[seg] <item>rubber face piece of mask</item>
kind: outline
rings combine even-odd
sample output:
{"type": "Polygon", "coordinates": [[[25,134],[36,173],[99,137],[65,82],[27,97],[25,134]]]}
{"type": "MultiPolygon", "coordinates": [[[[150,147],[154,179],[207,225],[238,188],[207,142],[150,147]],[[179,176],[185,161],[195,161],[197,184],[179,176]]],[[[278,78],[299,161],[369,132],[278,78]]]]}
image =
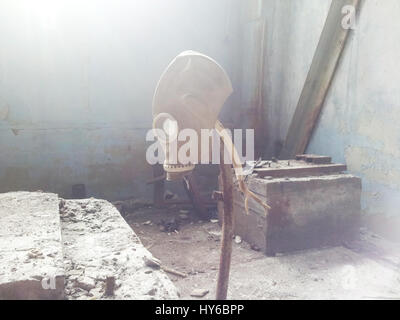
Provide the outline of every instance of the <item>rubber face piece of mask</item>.
{"type": "MultiPolygon", "coordinates": [[[[193,170],[196,163],[204,162],[204,152],[202,159],[202,140],[201,129],[214,129],[218,116],[223,105],[232,92],[231,81],[222,67],[208,56],[192,51],[185,51],[177,56],[168,66],[159,80],[153,99],[153,128],[158,129],[155,133],[160,142],[165,154],[164,170],[166,171],[168,180],[177,179],[193,170]],[[185,129],[193,129],[196,134],[196,139],[191,139],[183,134],[185,129]],[[182,161],[178,155],[183,145],[186,151],[186,161],[182,161]],[[179,152],[169,152],[175,149],[179,152]]],[[[207,137],[209,149],[207,155],[210,162],[212,154],[211,138],[207,137]]]]}

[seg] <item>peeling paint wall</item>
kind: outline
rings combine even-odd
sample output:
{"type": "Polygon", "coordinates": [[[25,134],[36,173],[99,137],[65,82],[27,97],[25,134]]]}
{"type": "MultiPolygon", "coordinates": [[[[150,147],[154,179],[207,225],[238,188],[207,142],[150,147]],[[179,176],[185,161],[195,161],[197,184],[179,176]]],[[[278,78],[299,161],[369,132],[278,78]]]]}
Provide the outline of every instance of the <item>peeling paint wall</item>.
{"type": "MultiPolygon", "coordinates": [[[[15,190],[42,190],[56,192],[65,197],[70,196],[72,184],[85,183],[89,196],[111,199],[130,197],[152,197],[152,187],[143,183],[152,176],[152,169],[145,161],[145,133],[151,126],[151,103],[154,90],[160,75],[170,61],[181,51],[192,49],[209,55],[221,63],[237,88],[237,31],[238,1],[184,0],[109,1],[101,0],[76,1],[24,0],[8,0],[0,2],[0,192],[15,190]]],[[[235,96],[227,102],[227,107],[233,108],[235,104],[235,96]]]]}
{"type": "MultiPolygon", "coordinates": [[[[346,162],[350,172],[360,176],[363,182],[362,205],[364,216],[372,225],[383,232],[399,234],[400,226],[400,132],[400,69],[398,65],[400,54],[400,2],[396,0],[364,0],[356,28],[351,34],[327,98],[319,122],[306,152],[331,155],[336,162],[346,162]]],[[[291,1],[287,0],[269,1],[270,10],[265,12],[268,23],[266,39],[267,47],[264,91],[266,116],[265,121],[268,125],[267,139],[269,143],[266,147],[265,154],[270,157],[279,151],[280,143],[284,140],[311,62],[331,1],[311,0],[291,1]]]]}

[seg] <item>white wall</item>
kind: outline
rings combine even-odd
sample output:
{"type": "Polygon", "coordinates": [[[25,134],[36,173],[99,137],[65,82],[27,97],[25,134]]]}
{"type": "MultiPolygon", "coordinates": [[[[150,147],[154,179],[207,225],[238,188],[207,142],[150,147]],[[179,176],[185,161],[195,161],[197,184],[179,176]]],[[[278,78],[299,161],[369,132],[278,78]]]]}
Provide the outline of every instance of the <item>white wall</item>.
{"type": "MultiPolygon", "coordinates": [[[[133,1],[115,0],[111,1],[99,0],[72,1],[68,0],[2,0],[0,4],[0,149],[0,192],[23,189],[39,189],[57,192],[64,196],[69,196],[72,184],[85,183],[89,194],[111,199],[129,196],[151,196],[151,188],[142,183],[153,175],[145,160],[145,132],[151,125],[151,100],[158,78],[171,60],[182,51],[190,49],[199,51],[213,57],[225,68],[237,88],[237,32],[238,0],[149,0],[133,1]]],[[[234,105],[234,95],[227,105],[234,105]]]]}

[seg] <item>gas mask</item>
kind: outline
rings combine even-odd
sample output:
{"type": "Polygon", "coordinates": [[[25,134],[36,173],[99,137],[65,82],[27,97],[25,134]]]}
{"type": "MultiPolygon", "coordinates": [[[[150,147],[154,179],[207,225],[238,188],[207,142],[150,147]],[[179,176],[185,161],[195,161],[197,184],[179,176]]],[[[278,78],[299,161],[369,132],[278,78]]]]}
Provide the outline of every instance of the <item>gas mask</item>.
{"type": "MultiPolygon", "coordinates": [[[[192,51],[185,51],[180,54],[171,62],[163,73],[156,88],[153,100],[153,127],[165,154],[165,161],[163,167],[166,172],[167,180],[175,180],[189,174],[194,168],[196,163],[204,162],[204,156],[202,148],[202,140],[201,129],[214,129],[222,106],[233,91],[229,77],[220,65],[212,59],[202,54],[192,51]],[[197,138],[184,140],[180,134],[186,129],[191,129],[191,132],[196,133],[197,138]],[[181,150],[187,150],[187,161],[182,161],[178,155],[181,150]]],[[[207,145],[211,146],[211,137],[209,140],[207,145]]],[[[211,147],[208,151],[211,158],[211,147]]]]}
{"type": "Polygon", "coordinates": [[[248,189],[239,156],[230,136],[217,118],[223,105],[233,90],[229,77],[220,65],[208,56],[192,51],[185,51],[177,56],[169,65],[160,78],[153,99],[153,129],[165,153],[165,161],[163,166],[167,180],[177,180],[191,173],[197,163],[205,163],[202,151],[207,151],[209,162],[213,151],[211,147],[206,150],[202,150],[203,144],[202,138],[209,140],[207,146],[212,146],[212,137],[202,137],[201,129],[215,130],[222,140],[232,162],[238,182],[239,190],[243,193],[246,212],[248,212],[248,199],[253,199],[267,210],[269,206],[248,189]],[[186,129],[189,129],[196,134],[197,139],[189,139],[189,141],[180,138],[180,133],[186,129]],[[179,156],[181,150],[189,150],[191,160],[183,162],[179,156]]]}

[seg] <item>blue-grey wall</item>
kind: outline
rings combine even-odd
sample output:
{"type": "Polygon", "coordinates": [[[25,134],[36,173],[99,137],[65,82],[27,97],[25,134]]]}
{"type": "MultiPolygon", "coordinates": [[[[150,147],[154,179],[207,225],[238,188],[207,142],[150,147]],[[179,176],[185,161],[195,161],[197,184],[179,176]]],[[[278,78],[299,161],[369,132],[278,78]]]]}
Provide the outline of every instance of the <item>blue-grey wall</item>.
{"type": "MultiPolygon", "coordinates": [[[[363,182],[362,205],[365,220],[370,226],[392,235],[400,234],[400,106],[400,70],[399,66],[400,48],[400,2],[396,0],[364,0],[356,26],[351,35],[327,98],[319,122],[306,152],[331,155],[334,161],[347,163],[350,172],[361,177],[363,182]]],[[[327,0],[269,0],[264,3],[264,15],[267,22],[264,82],[265,120],[267,126],[265,155],[271,156],[277,152],[286,136],[289,125],[301,92],[331,1],[327,0]]]]}
{"type": "MultiPolygon", "coordinates": [[[[151,197],[151,186],[146,186],[143,182],[152,177],[152,172],[145,160],[145,133],[151,126],[151,105],[153,92],[161,73],[172,59],[181,52],[189,49],[199,51],[216,59],[227,71],[233,82],[234,88],[238,88],[238,19],[239,5],[237,0],[150,0],[132,1],[116,0],[110,1],[94,0],[78,1],[72,0],[2,0],[0,7],[0,192],[15,190],[43,190],[56,192],[69,197],[72,184],[85,183],[89,195],[109,199],[131,197],[151,197]]],[[[229,111],[235,108],[236,92],[226,105],[229,111]]],[[[227,118],[232,117],[233,112],[225,112],[227,118]]]]}

